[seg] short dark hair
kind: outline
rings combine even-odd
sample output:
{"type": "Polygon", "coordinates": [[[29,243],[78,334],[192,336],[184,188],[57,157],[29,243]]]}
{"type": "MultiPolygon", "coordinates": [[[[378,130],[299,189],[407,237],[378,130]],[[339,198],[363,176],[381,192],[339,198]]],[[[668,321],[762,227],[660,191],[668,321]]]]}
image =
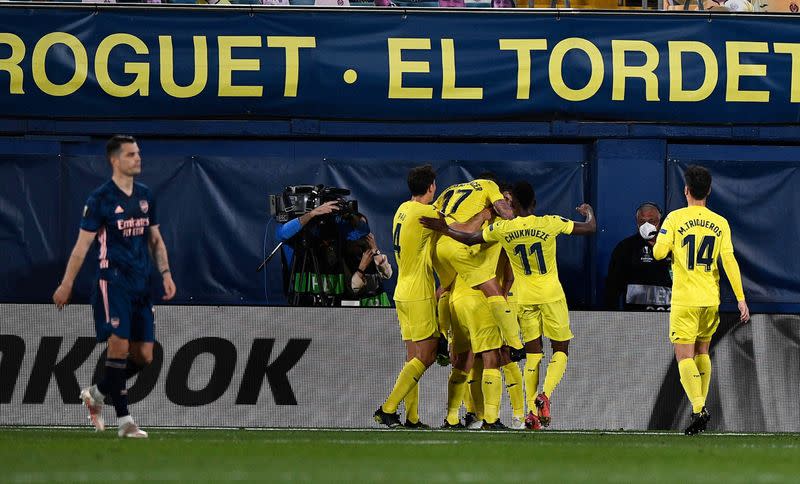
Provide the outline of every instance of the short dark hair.
{"type": "Polygon", "coordinates": [[[536,201],[534,189],[531,184],[525,181],[521,181],[514,184],[512,190],[512,196],[514,201],[524,210],[531,210],[535,205],[536,201]]]}
{"type": "Polygon", "coordinates": [[[483,171],[474,179],[481,179],[493,181],[497,184],[497,177],[495,173],[491,171],[483,171]]]}
{"type": "Polygon", "coordinates": [[[120,150],[122,145],[128,143],[137,143],[136,139],[132,136],[128,135],[114,135],[106,144],[106,157],[110,160],[112,156],[117,155],[120,150]]]}
{"type": "Polygon", "coordinates": [[[506,182],[502,182],[497,184],[501,193],[508,192],[512,191],[512,185],[506,182]]]}
{"type": "Polygon", "coordinates": [[[697,200],[702,200],[706,198],[710,192],[712,180],[711,174],[706,168],[696,165],[690,165],[685,172],[685,182],[692,197],[697,200]]]}
{"type": "Polygon", "coordinates": [[[409,171],[407,179],[408,188],[413,196],[420,196],[425,194],[434,182],[436,177],[436,173],[432,166],[429,164],[413,168],[409,171]]]}

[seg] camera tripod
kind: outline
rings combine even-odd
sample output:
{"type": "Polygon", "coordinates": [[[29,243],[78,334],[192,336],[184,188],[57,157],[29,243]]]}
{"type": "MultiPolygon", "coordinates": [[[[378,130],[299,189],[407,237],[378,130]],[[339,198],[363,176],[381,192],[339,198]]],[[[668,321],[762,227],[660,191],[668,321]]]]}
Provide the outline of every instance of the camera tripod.
{"type": "MultiPolygon", "coordinates": [[[[342,259],[338,232],[332,237],[326,237],[324,230],[320,234],[320,220],[313,221],[290,239],[289,245],[294,251],[291,261],[287,261],[285,252],[281,252],[281,257],[283,270],[284,292],[287,298],[287,303],[291,306],[322,307],[339,306],[344,289],[344,275],[341,267],[342,259]],[[325,248],[333,251],[327,259],[328,263],[321,263],[319,252],[325,248]]],[[[260,264],[255,271],[260,272],[283,246],[285,242],[280,242],[260,264]]]]}
{"type": "Polygon", "coordinates": [[[289,285],[287,293],[290,306],[309,306],[316,307],[339,306],[339,296],[332,294],[334,281],[329,279],[330,274],[323,274],[320,270],[320,264],[314,249],[310,246],[308,238],[302,231],[289,269],[289,285]]]}

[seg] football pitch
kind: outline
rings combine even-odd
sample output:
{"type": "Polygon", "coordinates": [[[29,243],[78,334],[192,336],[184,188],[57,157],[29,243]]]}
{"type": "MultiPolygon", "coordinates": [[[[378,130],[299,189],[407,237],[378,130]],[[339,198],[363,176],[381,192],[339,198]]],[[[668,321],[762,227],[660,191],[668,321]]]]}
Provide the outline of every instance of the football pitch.
{"type": "Polygon", "coordinates": [[[0,428],[0,482],[103,481],[239,481],[462,482],[672,482],[712,481],[721,482],[797,482],[800,465],[800,434],[707,434],[688,438],[678,433],[572,432],[526,432],[367,430],[193,430],[151,429],[148,440],[119,440],[113,428],[100,435],[84,429],[0,428]]]}

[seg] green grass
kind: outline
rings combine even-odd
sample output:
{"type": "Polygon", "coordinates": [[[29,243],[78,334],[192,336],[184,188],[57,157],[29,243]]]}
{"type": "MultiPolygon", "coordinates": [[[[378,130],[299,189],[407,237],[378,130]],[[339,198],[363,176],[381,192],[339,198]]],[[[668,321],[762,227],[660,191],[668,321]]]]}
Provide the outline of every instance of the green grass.
{"type": "Polygon", "coordinates": [[[720,483],[739,482],[797,482],[800,457],[800,436],[795,434],[775,435],[741,435],[707,434],[691,438],[676,434],[621,433],[501,432],[282,430],[253,431],[241,430],[182,430],[150,429],[149,440],[119,440],[113,428],[100,435],[86,430],[0,429],[0,482],[91,481],[216,481],[243,480],[247,481],[454,482],[557,482],[680,482],[710,480],[720,483]]]}

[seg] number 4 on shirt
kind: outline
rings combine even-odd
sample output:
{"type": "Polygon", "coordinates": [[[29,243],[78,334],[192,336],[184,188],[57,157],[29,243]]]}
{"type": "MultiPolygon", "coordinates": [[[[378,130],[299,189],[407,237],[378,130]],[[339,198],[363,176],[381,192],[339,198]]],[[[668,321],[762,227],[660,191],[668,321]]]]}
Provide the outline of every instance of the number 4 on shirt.
{"type": "Polygon", "coordinates": [[[396,254],[399,255],[401,250],[400,245],[400,234],[402,223],[397,223],[394,230],[393,237],[393,248],[396,254]]]}

